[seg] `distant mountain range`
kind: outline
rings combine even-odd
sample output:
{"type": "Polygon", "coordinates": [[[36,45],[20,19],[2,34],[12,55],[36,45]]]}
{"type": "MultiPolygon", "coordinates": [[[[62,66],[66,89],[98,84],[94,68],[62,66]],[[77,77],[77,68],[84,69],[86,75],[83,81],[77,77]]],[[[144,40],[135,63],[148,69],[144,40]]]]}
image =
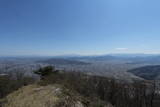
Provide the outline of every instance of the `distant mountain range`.
{"type": "Polygon", "coordinates": [[[103,76],[108,77],[113,77],[115,78],[128,80],[133,79],[139,79],[139,77],[146,79],[160,79],[160,55],[144,54],[108,54],[110,55],[92,56],[80,56],[76,55],[66,56],[43,57],[0,57],[0,72],[11,72],[17,70],[21,71],[30,72],[31,71],[47,65],[51,65],[61,69],[64,69],[68,71],[72,70],[85,72],[90,74],[103,76]]]}
{"type": "Polygon", "coordinates": [[[38,62],[50,64],[59,65],[82,65],[91,64],[86,62],[73,60],[69,59],[59,58],[52,58],[50,59],[39,61],[38,62]]]}
{"type": "Polygon", "coordinates": [[[124,61],[128,64],[155,64],[160,63],[160,55],[144,54],[110,54],[110,55],[94,56],[85,56],[73,57],[69,57],[69,59],[78,60],[93,61],[124,61]]]}

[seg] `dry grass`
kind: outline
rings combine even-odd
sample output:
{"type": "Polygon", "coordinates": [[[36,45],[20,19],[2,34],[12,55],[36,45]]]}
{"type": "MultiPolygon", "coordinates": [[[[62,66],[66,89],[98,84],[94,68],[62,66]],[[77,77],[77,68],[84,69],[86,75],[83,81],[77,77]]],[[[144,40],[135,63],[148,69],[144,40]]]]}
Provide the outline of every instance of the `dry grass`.
{"type": "Polygon", "coordinates": [[[82,103],[80,101],[76,101],[76,99],[71,99],[71,97],[67,91],[64,91],[61,86],[56,85],[42,86],[34,85],[30,85],[22,88],[6,97],[6,99],[5,99],[7,103],[5,103],[3,107],[65,107],[63,106],[68,107],[84,107],[82,103]]]}

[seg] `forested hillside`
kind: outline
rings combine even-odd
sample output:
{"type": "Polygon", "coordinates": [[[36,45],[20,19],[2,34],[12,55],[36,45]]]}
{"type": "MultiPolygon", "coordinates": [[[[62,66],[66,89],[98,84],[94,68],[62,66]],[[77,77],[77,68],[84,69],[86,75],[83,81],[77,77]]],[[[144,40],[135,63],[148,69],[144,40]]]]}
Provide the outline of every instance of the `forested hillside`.
{"type": "MultiPolygon", "coordinates": [[[[53,96],[49,97],[45,97],[44,101],[41,99],[43,104],[48,101],[53,102],[48,106],[43,106],[46,107],[52,107],[50,106],[57,107],[68,107],[67,103],[68,104],[73,104],[71,107],[76,104],[77,100],[80,104],[74,107],[130,107],[157,107],[160,103],[160,96],[158,92],[157,88],[154,82],[152,81],[135,81],[131,83],[122,82],[112,78],[108,78],[99,76],[93,76],[78,72],[68,72],[57,70],[50,66],[44,68],[40,68],[39,70],[34,71],[34,73],[39,75],[40,79],[40,81],[35,81],[34,83],[38,88],[39,91],[36,93],[34,92],[37,96],[32,95],[35,99],[34,106],[36,102],[42,103],[36,100],[36,97],[41,98],[37,93],[43,91],[42,92],[42,96],[46,89],[48,95],[54,93],[54,88],[53,88],[53,92],[51,87],[57,87],[57,85],[61,87],[62,89],[67,90],[68,90],[67,93],[63,94],[64,98],[69,98],[68,100],[64,100],[68,102],[69,103],[63,102],[63,97],[62,99],[58,97],[62,103],[61,102],[61,106],[55,106],[55,104],[52,98],[53,96]],[[72,97],[79,98],[72,101],[72,97]],[[48,92],[47,90],[52,90],[48,92]],[[70,96],[71,97],[66,97],[66,96],[70,96]]],[[[32,90],[37,89],[37,88],[27,88],[27,87],[19,90],[12,94],[13,91],[11,91],[7,93],[2,96],[1,105],[3,107],[11,107],[10,105],[10,104],[14,104],[12,107],[17,107],[16,104],[19,106],[21,101],[21,104],[27,103],[30,105],[26,107],[32,107],[32,104],[30,104],[29,100],[31,96],[29,98],[28,94],[33,92],[31,92],[27,93],[30,89],[32,90]],[[21,96],[25,96],[20,99],[19,98],[19,96],[16,96],[16,93],[21,96]],[[15,99],[17,103],[13,103],[14,102],[15,99]],[[5,95],[9,95],[8,94],[10,95],[6,97],[5,95]],[[18,98],[20,101],[17,101],[18,98]],[[27,100],[22,100],[25,99],[27,100]]],[[[28,79],[27,82],[23,82],[19,87],[23,87],[24,85],[33,84],[33,83],[28,82],[28,79]]],[[[24,76],[20,79],[23,80],[24,76]]],[[[4,83],[7,80],[3,80],[4,83]]],[[[10,83],[6,85],[10,86],[10,83]]],[[[1,89],[1,90],[5,90],[6,89],[1,89]]],[[[14,89],[12,90],[17,90],[18,89],[14,89]]],[[[12,81],[15,80],[14,78],[12,81]]],[[[1,92],[3,95],[2,91],[1,92]]]]}
{"type": "Polygon", "coordinates": [[[134,69],[127,71],[130,72],[138,76],[148,80],[159,80],[160,78],[160,65],[157,65],[153,66],[146,66],[134,69]]]}

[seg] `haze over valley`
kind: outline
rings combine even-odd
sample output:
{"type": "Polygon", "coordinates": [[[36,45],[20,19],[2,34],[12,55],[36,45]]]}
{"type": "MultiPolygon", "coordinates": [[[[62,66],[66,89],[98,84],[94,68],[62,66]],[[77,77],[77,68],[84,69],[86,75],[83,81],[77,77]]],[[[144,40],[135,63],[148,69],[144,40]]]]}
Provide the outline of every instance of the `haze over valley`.
{"type": "Polygon", "coordinates": [[[160,0],[0,0],[0,107],[160,107],[160,13],[160,0]]]}
{"type": "Polygon", "coordinates": [[[49,66],[49,65],[53,66],[57,69],[59,69],[69,71],[78,71],[86,73],[92,75],[97,75],[107,77],[113,77],[116,79],[125,80],[123,81],[129,82],[135,79],[146,79],[136,75],[135,74],[127,71],[137,68],[148,66],[160,65],[160,57],[159,55],[155,55],[149,54],[151,55],[139,54],[107,54],[109,55],[95,56],[64,56],[44,57],[1,57],[0,60],[0,72],[1,74],[6,73],[20,72],[24,72],[27,76],[28,75],[32,76],[32,71],[35,70],[39,69],[40,67],[49,66]]]}

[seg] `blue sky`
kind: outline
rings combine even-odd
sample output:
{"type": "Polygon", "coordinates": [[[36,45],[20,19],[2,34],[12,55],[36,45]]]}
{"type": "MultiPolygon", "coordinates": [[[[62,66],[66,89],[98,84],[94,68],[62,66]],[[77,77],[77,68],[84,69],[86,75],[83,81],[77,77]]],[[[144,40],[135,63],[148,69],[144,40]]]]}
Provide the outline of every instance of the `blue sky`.
{"type": "Polygon", "coordinates": [[[160,13],[159,15],[160,7],[160,0],[0,0],[0,55],[57,55],[70,54],[91,55],[113,53],[160,53],[160,13]]]}

